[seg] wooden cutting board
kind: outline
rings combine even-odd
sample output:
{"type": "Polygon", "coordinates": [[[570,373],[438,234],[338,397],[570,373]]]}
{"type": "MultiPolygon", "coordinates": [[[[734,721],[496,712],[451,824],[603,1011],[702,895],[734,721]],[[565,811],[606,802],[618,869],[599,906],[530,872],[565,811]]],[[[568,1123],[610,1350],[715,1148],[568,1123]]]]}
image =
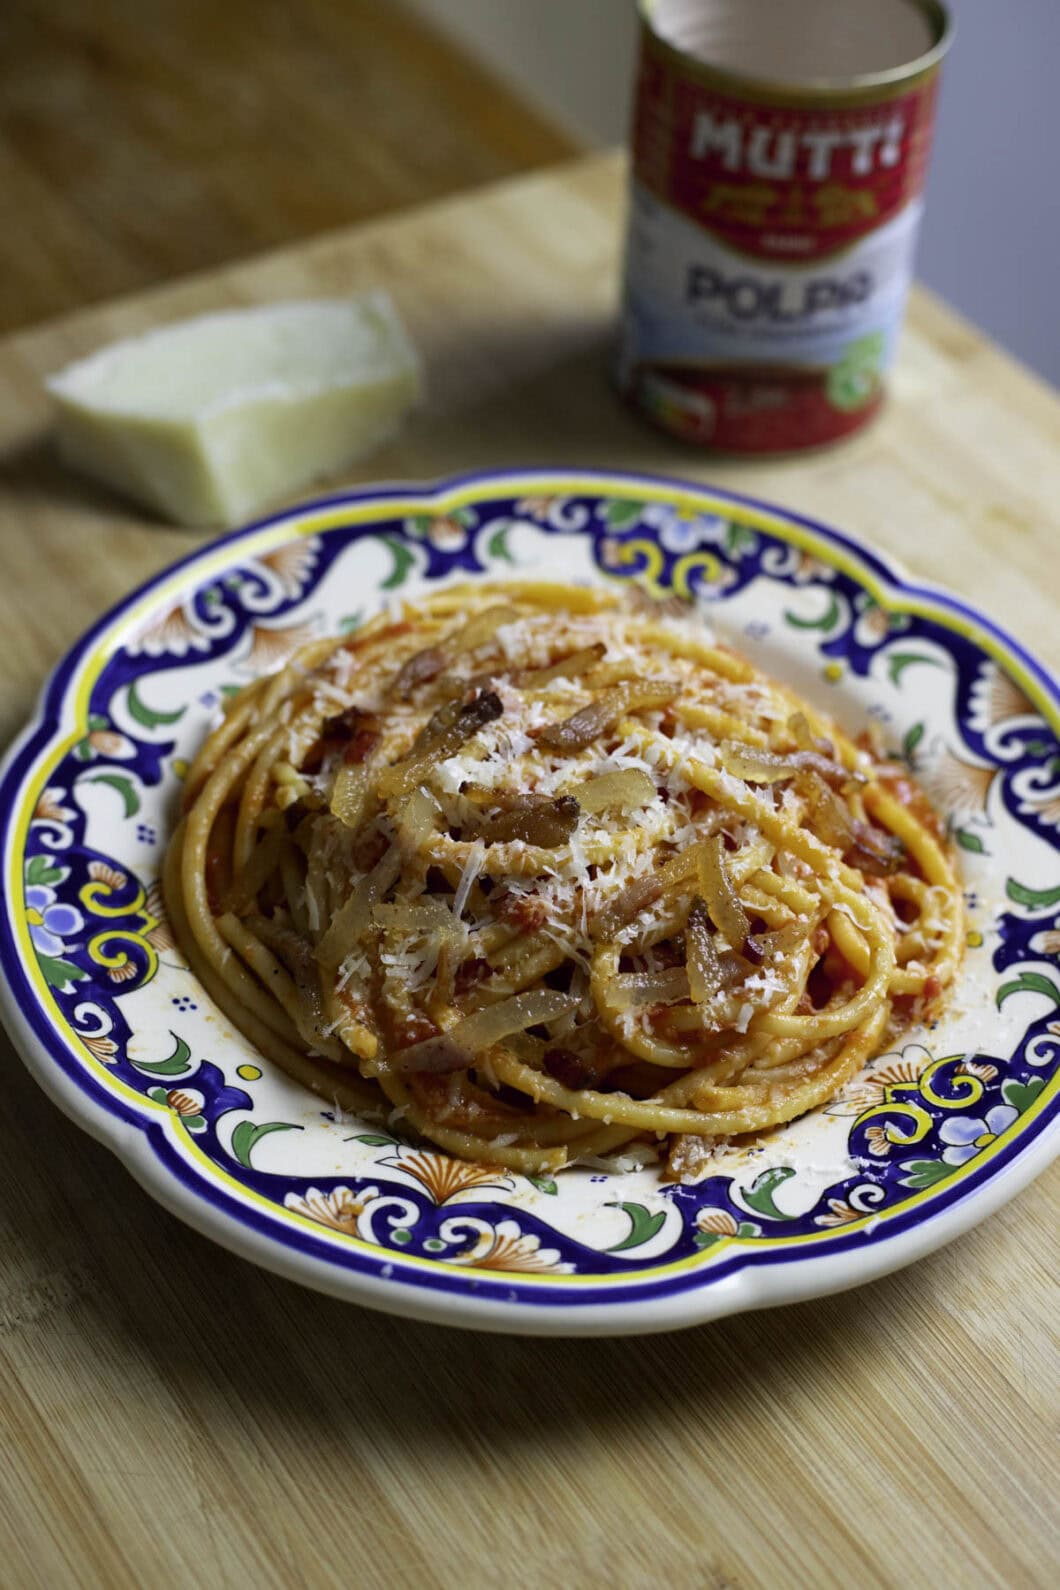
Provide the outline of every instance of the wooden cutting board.
{"type": "MultiPolygon", "coordinates": [[[[111,1157],[57,1114],[3,1043],[5,1091],[0,1133],[0,1580],[13,1585],[538,1585],[549,1580],[622,1586],[887,1585],[1046,1585],[1053,1553],[1050,1417],[1056,1410],[1055,1349],[1050,1353],[1060,1182],[1056,1169],[985,1225],[914,1268],[855,1293],[654,1340],[547,1342],[495,1339],[390,1320],[304,1292],[224,1254],[152,1205],[111,1157]]],[[[103,608],[204,538],[157,524],[59,468],[51,455],[42,377],[102,342],[208,308],[389,286],[429,364],[430,400],[401,439],[351,480],[431,477],[491,464],[577,464],[666,471],[747,491],[841,525],[977,602],[1055,665],[1060,659],[1056,615],[1060,488],[1060,404],[1039,382],[927,294],[915,293],[889,407],[863,437],[813,456],[760,463],[715,462],[655,434],[619,407],[608,386],[621,226],[621,165],[608,155],[417,210],[33,329],[0,342],[0,742],[25,720],[46,669],[103,608]]]]}

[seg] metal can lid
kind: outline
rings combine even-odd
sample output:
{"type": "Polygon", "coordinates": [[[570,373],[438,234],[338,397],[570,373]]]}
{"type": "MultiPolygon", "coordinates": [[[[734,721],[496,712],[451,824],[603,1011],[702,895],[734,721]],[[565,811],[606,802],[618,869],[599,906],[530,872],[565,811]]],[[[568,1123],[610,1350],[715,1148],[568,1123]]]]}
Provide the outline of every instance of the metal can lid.
{"type": "Polygon", "coordinates": [[[640,14],[656,48],[678,59],[690,74],[754,99],[780,97],[849,104],[852,97],[885,98],[888,91],[900,90],[938,66],[953,40],[954,23],[942,0],[762,0],[639,0],[640,14]]]}

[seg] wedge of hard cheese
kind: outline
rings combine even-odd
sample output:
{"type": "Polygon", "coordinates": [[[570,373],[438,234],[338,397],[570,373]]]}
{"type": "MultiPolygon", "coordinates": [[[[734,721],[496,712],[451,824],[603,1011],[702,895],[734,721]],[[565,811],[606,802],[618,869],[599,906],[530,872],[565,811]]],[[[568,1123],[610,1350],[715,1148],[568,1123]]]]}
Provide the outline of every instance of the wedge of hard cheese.
{"type": "Polygon", "coordinates": [[[214,314],[173,324],[109,346],[59,372],[46,383],[58,406],[58,441],[65,461],[179,523],[197,526],[232,525],[253,515],[261,506],[352,465],[391,437],[422,390],[421,363],[386,292],[373,291],[355,299],[284,303],[214,314]]]}

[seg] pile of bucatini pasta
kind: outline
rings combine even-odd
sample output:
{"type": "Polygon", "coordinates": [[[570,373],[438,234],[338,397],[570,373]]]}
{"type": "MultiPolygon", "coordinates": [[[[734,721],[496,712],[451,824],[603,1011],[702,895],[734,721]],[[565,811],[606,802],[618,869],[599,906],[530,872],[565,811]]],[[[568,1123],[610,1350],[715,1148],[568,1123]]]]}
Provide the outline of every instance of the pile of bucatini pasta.
{"type": "Polygon", "coordinates": [[[485,583],[446,588],[345,636],[308,644],[281,669],[238,693],[189,770],[184,815],[168,852],[164,893],[177,938],[211,996],[264,1054],[324,1097],[469,1159],[535,1174],[587,1159],[633,1166],[660,1155],[673,1176],[695,1175],[719,1139],[760,1131],[830,1099],[901,1028],[934,1015],[957,969],[962,939],[960,890],[935,812],[902,765],[884,760],[867,736],[856,745],[789,691],[713,640],[696,612],[602,589],[485,583]]]}

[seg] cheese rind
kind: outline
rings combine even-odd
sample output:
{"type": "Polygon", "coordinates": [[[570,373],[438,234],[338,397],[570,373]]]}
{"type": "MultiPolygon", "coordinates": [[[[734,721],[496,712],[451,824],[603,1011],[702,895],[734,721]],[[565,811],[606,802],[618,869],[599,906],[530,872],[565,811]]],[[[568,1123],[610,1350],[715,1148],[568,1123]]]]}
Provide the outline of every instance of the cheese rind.
{"type": "Polygon", "coordinates": [[[210,315],[168,326],[105,348],[58,373],[46,383],[57,405],[59,451],[68,463],[179,523],[196,526],[230,525],[248,517],[269,502],[354,464],[390,438],[423,389],[421,362],[387,294],[377,290],[354,299],[278,304],[210,315]]]}

